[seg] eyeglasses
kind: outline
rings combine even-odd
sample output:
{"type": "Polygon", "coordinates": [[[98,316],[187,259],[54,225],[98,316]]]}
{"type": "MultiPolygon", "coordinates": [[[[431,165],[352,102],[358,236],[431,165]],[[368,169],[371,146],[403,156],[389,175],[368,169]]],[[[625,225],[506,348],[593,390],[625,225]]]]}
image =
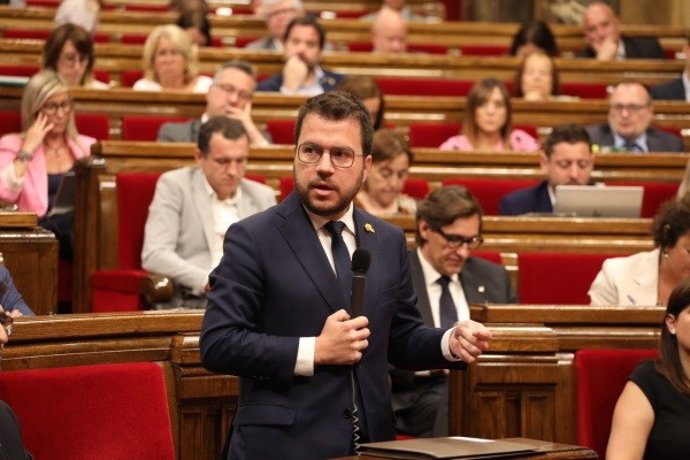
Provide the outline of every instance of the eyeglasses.
{"type": "Polygon", "coordinates": [[[8,312],[4,311],[0,312],[0,324],[5,330],[7,335],[10,336],[12,333],[14,318],[7,313],[8,312]]]}
{"type": "Polygon", "coordinates": [[[214,83],[214,85],[226,93],[233,95],[237,95],[241,99],[245,101],[250,101],[252,98],[252,94],[246,91],[240,89],[230,83],[214,83]]]}
{"type": "Polygon", "coordinates": [[[75,54],[64,54],[59,57],[59,60],[64,63],[71,67],[78,63],[83,64],[88,61],[88,56],[74,53],[75,54]]]}
{"type": "Polygon", "coordinates": [[[444,232],[439,228],[431,230],[441,235],[445,239],[448,246],[456,249],[462,246],[466,245],[470,249],[477,249],[483,242],[483,237],[479,235],[474,236],[470,238],[466,238],[460,235],[454,234],[448,234],[444,232]]]}
{"type": "Polygon", "coordinates": [[[650,106],[650,104],[619,104],[618,103],[610,105],[610,110],[617,113],[621,113],[625,110],[632,114],[636,114],[650,106]]]}
{"type": "MultiPolygon", "coordinates": [[[[362,156],[355,153],[352,149],[345,147],[333,147],[328,150],[331,163],[334,167],[344,169],[352,167],[355,157],[362,156]]],[[[298,158],[301,162],[309,164],[318,163],[326,150],[322,145],[306,142],[296,148],[298,158]]]]}
{"type": "Polygon", "coordinates": [[[42,107],[42,111],[47,115],[55,115],[59,109],[62,109],[64,113],[68,114],[73,110],[74,106],[74,101],[69,100],[61,103],[47,103],[42,107]]]}

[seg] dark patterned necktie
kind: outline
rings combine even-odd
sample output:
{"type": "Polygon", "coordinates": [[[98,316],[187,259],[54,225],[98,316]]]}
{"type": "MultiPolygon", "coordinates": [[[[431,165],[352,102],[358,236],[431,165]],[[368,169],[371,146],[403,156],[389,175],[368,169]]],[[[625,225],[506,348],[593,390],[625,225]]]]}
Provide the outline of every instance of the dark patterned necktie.
{"type": "Polygon", "coordinates": [[[325,226],[326,230],[331,234],[331,248],[337,277],[346,300],[349,304],[352,279],[351,262],[349,252],[342,237],[342,233],[345,227],[345,223],[338,221],[329,221],[325,226]]]}
{"type": "Polygon", "coordinates": [[[437,280],[437,283],[441,285],[442,290],[439,304],[440,314],[440,322],[442,328],[451,328],[458,320],[457,311],[449,289],[449,284],[451,280],[448,276],[444,275],[437,280]]]}

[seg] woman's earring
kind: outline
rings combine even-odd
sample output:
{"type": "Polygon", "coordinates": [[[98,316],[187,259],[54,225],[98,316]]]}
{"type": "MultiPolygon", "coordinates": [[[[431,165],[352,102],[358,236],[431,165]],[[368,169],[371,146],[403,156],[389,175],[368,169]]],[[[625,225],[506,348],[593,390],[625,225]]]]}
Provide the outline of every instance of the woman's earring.
{"type": "Polygon", "coordinates": [[[666,250],[663,251],[663,256],[664,258],[668,258],[669,256],[669,252],[666,250]]]}

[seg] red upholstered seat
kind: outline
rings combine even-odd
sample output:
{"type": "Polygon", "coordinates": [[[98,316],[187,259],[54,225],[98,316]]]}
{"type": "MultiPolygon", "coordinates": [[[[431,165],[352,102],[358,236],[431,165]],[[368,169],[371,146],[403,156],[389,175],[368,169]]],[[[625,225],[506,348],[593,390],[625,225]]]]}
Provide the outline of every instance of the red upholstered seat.
{"type": "Polygon", "coordinates": [[[658,354],[657,350],[647,349],[643,350],[631,349],[624,350],[594,349],[576,351],[574,360],[576,373],[578,439],[576,444],[591,448],[598,454],[599,458],[604,458],[610,432],[614,408],[620,394],[634,368],[643,360],[656,358],[658,354]]]}
{"type": "Polygon", "coordinates": [[[500,45],[472,44],[474,45],[461,45],[460,49],[463,56],[507,56],[509,46],[500,45]]]}
{"type": "Polygon", "coordinates": [[[267,131],[271,136],[273,144],[283,144],[292,145],[295,141],[294,139],[295,119],[272,119],[267,121],[266,126],[267,131]]]}
{"type": "Polygon", "coordinates": [[[560,84],[561,94],[565,95],[574,96],[589,99],[606,99],[608,95],[607,92],[607,86],[605,83],[583,82],[563,82],[560,84]]]}
{"type": "Polygon", "coordinates": [[[2,64],[0,67],[0,75],[8,76],[25,77],[30,77],[39,71],[39,67],[35,65],[22,65],[2,64]]]}
{"type": "Polygon", "coordinates": [[[480,258],[499,264],[503,264],[501,253],[496,251],[477,250],[473,250],[472,253],[472,257],[476,257],[480,258]]]}
{"type": "Polygon", "coordinates": [[[450,122],[418,122],[409,124],[409,141],[412,148],[437,148],[450,137],[460,134],[462,126],[460,123],[450,122]]]}
{"type": "Polygon", "coordinates": [[[21,132],[21,116],[18,110],[17,111],[5,110],[0,110],[0,136],[11,133],[16,133],[21,132]]]}
{"type": "Polygon", "coordinates": [[[554,304],[587,305],[591,302],[587,293],[592,282],[601,268],[603,261],[608,258],[620,256],[613,254],[550,253],[542,252],[521,252],[518,256],[519,282],[519,299],[522,304],[554,304]]]}
{"type": "Polygon", "coordinates": [[[506,194],[521,188],[531,187],[537,184],[538,180],[520,179],[486,179],[464,178],[450,178],[442,180],[442,185],[462,185],[468,188],[480,204],[485,215],[497,215],[499,210],[499,203],[501,198],[506,194]]]}
{"type": "Polygon", "coordinates": [[[643,186],[644,190],[640,217],[647,218],[654,217],[663,203],[669,200],[675,199],[679,185],[679,182],[654,182],[632,181],[618,181],[609,183],[609,185],[622,185],[643,186]]]}
{"type": "Polygon", "coordinates": [[[127,33],[121,35],[120,42],[124,44],[135,44],[139,45],[144,44],[147,38],[147,34],[127,33]]]}
{"type": "Polygon", "coordinates": [[[118,259],[119,265],[117,269],[100,270],[93,273],[91,278],[92,288],[92,311],[96,312],[113,311],[133,311],[141,309],[140,288],[141,282],[148,274],[141,269],[141,251],[143,246],[144,230],[150,204],[153,198],[159,173],[120,173],[116,176],[118,216],[118,259]]]}
{"type": "Polygon", "coordinates": [[[75,116],[75,120],[78,132],[81,134],[93,137],[99,140],[106,140],[110,139],[109,126],[109,118],[106,114],[83,113],[77,113],[75,116]]]}
{"type": "Polygon", "coordinates": [[[432,96],[466,96],[474,83],[472,80],[464,80],[440,78],[388,77],[378,77],[374,79],[384,95],[409,95],[432,96]]]}
{"type": "Polygon", "coordinates": [[[136,81],[143,77],[143,71],[139,70],[123,70],[120,75],[120,82],[122,87],[132,87],[136,81]]]}
{"type": "Polygon", "coordinates": [[[287,197],[292,191],[294,187],[294,180],[292,176],[283,176],[285,177],[280,177],[279,182],[279,193],[281,201],[287,197]]]}
{"type": "Polygon", "coordinates": [[[26,29],[8,28],[3,31],[3,38],[22,39],[27,39],[46,40],[49,36],[52,30],[48,29],[26,29]]]}
{"type": "Polygon", "coordinates": [[[156,363],[126,363],[0,372],[0,398],[9,404],[17,416],[21,428],[24,444],[37,460],[148,459],[171,460],[175,458],[167,394],[162,368],[156,363]]]}
{"type": "Polygon", "coordinates": [[[410,178],[408,177],[405,182],[403,189],[403,193],[408,195],[413,198],[420,200],[424,199],[429,194],[430,190],[430,186],[427,180],[423,179],[415,178],[410,178]]]}
{"type": "Polygon", "coordinates": [[[155,141],[161,125],[167,122],[183,122],[189,120],[181,117],[159,116],[138,116],[128,115],[122,117],[121,136],[123,140],[136,141],[155,141]]]}

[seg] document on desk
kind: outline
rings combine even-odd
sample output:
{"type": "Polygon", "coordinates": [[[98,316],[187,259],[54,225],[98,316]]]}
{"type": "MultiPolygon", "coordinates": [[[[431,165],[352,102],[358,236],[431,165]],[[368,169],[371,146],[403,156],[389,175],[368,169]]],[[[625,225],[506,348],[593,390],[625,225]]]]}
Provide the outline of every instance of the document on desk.
{"type": "Polygon", "coordinates": [[[398,459],[420,460],[425,459],[487,459],[504,458],[521,453],[536,452],[530,446],[512,442],[466,437],[441,437],[439,438],[421,438],[383,442],[367,443],[360,445],[360,453],[363,454],[398,459]]]}

